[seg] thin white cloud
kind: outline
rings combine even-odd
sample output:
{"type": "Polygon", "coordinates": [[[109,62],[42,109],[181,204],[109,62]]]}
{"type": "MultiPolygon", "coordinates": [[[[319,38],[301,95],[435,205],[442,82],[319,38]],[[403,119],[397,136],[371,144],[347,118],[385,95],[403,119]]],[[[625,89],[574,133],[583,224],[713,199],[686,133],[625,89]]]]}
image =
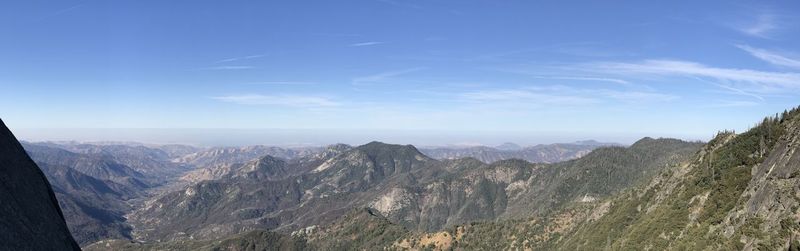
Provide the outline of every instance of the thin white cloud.
{"type": "Polygon", "coordinates": [[[769,38],[769,35],[778,28],[776,22],[778,17],[773,13],[769,11],[761,11],[755,18],[753,22],[736,27],[739,31],[745,34],[756,37],[765,38],[769,38]]]}
{"type": "Polygon", "coordinates": [[[779,72],[761,71],[746,69],[738,69],[711,67],[698,63],[686,61],[666,60],[647,60],[634,63],[608,62],[592,63],[579,65],[574,67],[575,70],[581,70],[611,74],[621,74],[627,76],[637,75],[642,76],[654,75],[661,76],[675,76],[694,77],[711,78],[728,84],[733,83],[743,86],[748,86],[747,90],[753,92],[775,92],[789,89],[793,90],[800,89],[800,74],[779,72]]]}
{"type": "Polygon", "coordinates": [[[646,85],[636,85],[621,77],[613,77],[597,74],[592,74],[572,66],[566,66],[562,65],[531,65],[491,68],[487,68],[490,70],[525,75],[539,79],[564,80],[571,80],[591,82],[604,82],[633,87],[648,88],[646,85]],[[565,72],[565,67],[567,71],[565,72]]]}
{"type": "Polygon", "coordinates": [[[367,42],[364,42],[351,44],[348,46],[355,47],[371,46],[376,45],[385,44],[385,42],[375,41],[371,41],[367,42]]]}
{"type": "Polygon", "coordinates": [[[55,17],[78,9],[82,7],[86,3],[77,3],[79,4],[72,5],[68,7],[61,9],[55,11],[51,13],[38,18],[39,21],[55,17]]]}
{"type": "Polygon", "coordinates": [[[61,9],[56,11],[53,15],[57,15],[72,11],[79,8],[85,4],[83,3],[79,3],[66,8],[61,9]]]}
{"type": "Polygon", "coordinates": [[[363,85],[374,84],[384,82],[398,76],[403,75],[410,73],[419,71],[425,68],[411,68],[409,69],[399,70],[380,73],[372,75],[354,78],[352,81],[352,85],[363,85]]]}
{"type": "Polygon", "coordinates": [[[763,96],[759,95],[739,89],[731,86],[725,85],[711,81],[706,80],[702,78],[696,77],[695,78],[695,79],[711,84],[724,90],[728,93],[731,94],[746,96],[752,97],[758,99],[762,101],[764,101],[764,100],[763,96]]]}
{"type": "Polygon", "coordinates": [[[256,68],[252,66],[238,65],[226,65],[224,66],[216,66],[203,68],[203,69],[210,70],[240,70],[251,69],[256,68]]]}
{"type": "Polygon", "coordinates": [[[735,45],[739,48],[747,52],[753,56],[764,61],[774,65],[793,68],[800,69],[800,60],[787,57],[788,56],[781,55],[775,52],[767,50],[752,47],[745,45],[735,45]]]}
{"type": "Polygon", "coordinates": [[[341,105],[340,103],[326,97],[317,96],[295,95],[284,94],[274,95],[248,94],[242,95],[233,95],[213,97],[211,98],[220,101],[244,105],[269,105],[295,107],[333,107],[341,105]]]}
{"type": "Polygon", "coordinates": [[[216,62],[214,63],[223,63],[236,61],[252,59],[261,58],[266,56],[267,55],[259,54],[255,54],[257,55],[252,55],[239,57],[235,57],[223,59],[216,62]]]}

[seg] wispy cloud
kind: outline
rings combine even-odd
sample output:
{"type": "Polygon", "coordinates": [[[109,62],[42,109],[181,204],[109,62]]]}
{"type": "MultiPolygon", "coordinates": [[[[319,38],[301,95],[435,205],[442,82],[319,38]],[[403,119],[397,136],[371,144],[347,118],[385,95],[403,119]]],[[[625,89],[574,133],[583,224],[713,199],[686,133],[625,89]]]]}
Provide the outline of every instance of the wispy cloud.
{"type": "Polygon", "coordinates": [[[604,82],[615,83],[617,84],[628,85],[632,84],[630,82],[622,79],[615,78],[595,77],[573,76],[532,76],[535,78],[545,79],[564,80],[572,80],[585,81],[604,82]]]}
{"type": "Polygon", "coordinates": [[[647,60],[639,62],[633,63],[610,62],[606,62],[583,64],[573,68],[577,70],[585,70],[589,71],[625,75],[625,76],[640,75],[677,76],[711,78],[728,84],[733,83],[743,86],[748,86],[748,91],[767,92],[772,92],[790,89],[795,90],[800,88],[800,74],[792,73],[761,71],[746,69],[741,69],[721,68],[708,66],[698,63],[686,61],[666,60],[647,60]]]}
{"type": "Polygon", "coordinates": [[[235,57],[223,59],[216,62],[214,63],[223,63],[232,62],[236,61],[253,59],[265,57],[267,55],[259,54],[255,54],[257,55],[252,55],[239,57],[235,57]]]}
{"type": "Polygon", "coordinates": [[[77,4],[75,4],[65,8],[59,9],[51,13],[45,15],[37,19],[40,20],[44,20],[68,13],[78,9],[82,7],[86,3],[81,2],[77,4]]]}
{"type": "Polygon", "coordinates": [[[66,8],[61,9],[56,11],[53,15],[57,15],[72,11],[77,9],[84,5],[84,3],[79,3],[66,8]]]}
{"type": "Polygon", "coordinates": [[[355,47],[371,46],[376,45],[385,44],[385,42],[375,41],[371,41],[367,42],[364,42],[351,44],[348,46],[355,47]]]}
{"type": "Polygon", "coordinates": [[[256,68],[252,66],[240,65],[225,65],[223,66],[215,66],[203,68],[201,69],[210,70],[243,70],[256,68]]]}
{"type": "Polygon", "coordinates": [[[269,105],[295,107],[333,107],[341,105],[341,104],[327,97],[318,96],[296,95],[285,94],[273,95],[249,94],[245,94],[243,95],[235,95],[212,97],[212,99],[232,103],[244,105],[269,105]]]}
{"type": "Polygon", "coordinates": [[[745,24],[741,24],[734,27],[741,32],[747,35],[763,38],[769,38],[772,32],[778,29],[777,20],[778,17],[771,11],[765,10],[761,10],[755,17],[753,21],[745,24]]]}
{"type": "Polygon", "coordinates": [[[365,85],[379,83],[387,81],[395,77],[406,74],[419,71],[426,68],[412,68],[408,69],[385,72],[367,76],[358,77],[353,79],[352,82],[353,85],[365,85]]]}
{"type": "Polygon", "coordinates": [[[735,45],[739,48],[747,52],[753,56],[764,61],[774,65],[782,66],[791,68],[800,69],[800,60],[788,57],[772,51],[751,47],[747,45],[735,45]]]}
{"type": "Polygon", "coordinates": [[[764,100],[763,96],[759,95],[739,89],[731,86],[725,85],[711,81],[703,79],[704,78],[694,77],[696,79],[700,81],[705,82],[720,88],[723,89],[726,93],[730,94],[746,96],[752,97],[758,99],[762,101],[764,101],[764,100]]]}

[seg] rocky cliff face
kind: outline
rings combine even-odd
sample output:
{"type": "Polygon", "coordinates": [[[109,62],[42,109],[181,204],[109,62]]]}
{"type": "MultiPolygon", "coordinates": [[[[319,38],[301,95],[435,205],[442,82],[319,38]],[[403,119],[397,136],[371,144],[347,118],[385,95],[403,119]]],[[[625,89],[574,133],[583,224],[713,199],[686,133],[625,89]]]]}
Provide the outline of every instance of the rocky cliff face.
{"type": "Polygon", "coordinates": [[[720,234],[727,238],[740,237],[739,243],[749,250],[767,248],[781,248],[800,247],[800,194],[800,128],[800,117],[794,114],[795,118],[783,118],[781,133],[770,152],[765,146],[752,154],[763,158],[763,162],[752,167],[750,171],[752,176],[745,190],[738,198],[738,205],[725,216],[720,228],[720,234]],[[746,234],[745,230],[755,230],[746,234]]]}
{"type": "Polygon", "coordinates": [[[0,246],[7,250],[79,250],[78,245],[70,234],[64,219],[55,195],[43,173],[28,156],[20,144],[6,126],[0,120],[0,246]]]}

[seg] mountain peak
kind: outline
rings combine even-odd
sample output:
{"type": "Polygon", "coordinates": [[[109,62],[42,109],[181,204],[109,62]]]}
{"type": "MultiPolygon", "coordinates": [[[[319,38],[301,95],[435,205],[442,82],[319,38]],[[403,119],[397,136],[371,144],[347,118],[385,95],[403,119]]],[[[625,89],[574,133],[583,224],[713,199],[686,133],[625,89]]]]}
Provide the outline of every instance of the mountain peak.
{"type": "Polygon", "coordinates": [[[363,151],[368,155],[373,157],[378,155],[393,154],[410,155],[414,156],[418,155],[428,157],[423,154],[414,146],[409,144],[410,145],[389,144],[377,141],[374,141],[367,144],[357,147],[356,149],[363,151]]]}
{"type": "Polygon", "coordinates": [[[253,161],[246,163],[238,170],[233,173],[233,176],[266,179],[272,179],[284,177],[288,172],[286,169],[286,162],[283,160],[270,155],[265,155],[253,161]]]}
{"type": "Polygon", "coordinates": [[[523,148],[519,145],[514,143],[508,142],[506,142],[502,144],[495,147],[496,149],[504,151],[517,151],[522,149],[523,148]]]}
{"type": "Polygon", "coordinates": [[[601,146],[614,145],[618,145],[615,143],[610,143],[600,142],[596,140],[590,139],[588,140],[582,140],[574,142],[574,144],[582,145],[595,146],[601,146]]]}
{"type": "Polygon", "coordinates": [[[351,149],[353,147],[349,145],[342,143],[338,143],[336,144],[330,145],[326,147],[326,150],[334,150],[338,151],[351,149]]]}

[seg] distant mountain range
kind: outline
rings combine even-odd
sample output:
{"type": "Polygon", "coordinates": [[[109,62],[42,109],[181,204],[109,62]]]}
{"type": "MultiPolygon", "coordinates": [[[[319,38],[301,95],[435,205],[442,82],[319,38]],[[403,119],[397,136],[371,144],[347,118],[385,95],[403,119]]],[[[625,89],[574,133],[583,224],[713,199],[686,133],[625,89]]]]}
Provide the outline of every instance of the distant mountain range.
{"type": "MultiPolygon", "coordinates": [[[[555,155],[546,158],[574,158],[606,144],[588,141],[571,144],[542,145],[523,148],[510,143],[494,148],[437,148],[441,153],[450,150],[468,154],[478,149],[489,149],[498,155],[481,160],[470,158],[436,160],[427,156],[412,146],[393,145],[376,142],[357,147],[341,144],[329,146],[288,149],[276,147],[258,146],[210,148],[206,149],[180,145],[148,146],[137,144],[33,143],[24,143],[26,150],[50,179],[73,235],[83,245],[110,238],[147,240],[206,239],[221,235],[241,233],[253,228],[294,230],[305,226],[328,224],[353,208],[368,207],[405,227],[425,231],[439,230],[444,227],[476,220],[531,215],[539,210],[523,213],[518,208],[528,207],[527,201],[507,202],[511,198],[542,191],[517,191],[513,188],[545,176],[558,177],[557,165],[533,164],[516,158],[535,152],[542,156],[549,152],[555,155]],[[274,198],[265,201],[262,196],[274,198]]],[[[599,190],[591,196],[606,196],[609,191],[599,190]]],[[[539,184],[540,189],[550,189],[551,183],[539,184]]],[[[674,142],[684,144],[690,150],[694,143],[674,142]]],[[[647,158],[654,161],[662,161],[657,158],[647,158]]]]}
{"type": "Polygon", "coordinates": [[[527,147],[522,147],[513,143],[505,143],[495,147],[481,146],[465,146],[461,147],[457,146],[420,148],[420,151],[433,158],[440,159],[456,159],[469,157],[477,159],[485,163],[490,163],[502,160],[513,159],[519,159],[528,161],[534,163],[552,163],[579,158],[587,154],[598,147],[611,146],[621,146],[621,144],[611,143],[603,143],[591,140],[572,143],[563,143],[531,146],[527,147]]]}
{"type": "MultiPolygon", "coordinates": [[[[142,214],[154,198],[165,200],[173,190],[185,193],[197,186],[202,192],[202,186],[192,184],[206,180],[238,183],[245,181],[259,183],[265,181],[279,183],[286,178],[308,174],[322,177],[316,182],[325,182],[323,171],[331,166],[347,168],[351,163],[344,160],[376,157],[365,155],[350,156],[343,153],[355,151],[353,146],[341,144],[324,147],[288,148],[261,146],[203,148],[179,145],[147,145],[135,143],[106,142],[94,144],[74,142],[46,142],[34,143],[26,142],[22,145],[50,179],[73,235],[83,245],[107,238],[137,239],[147,239],[145,231],[137,230],[135,226],[148,226],[142,214]]],[[[517,153],[537,149],[567,149],[572,148],[587,150],[604,144],[592,142],[570,144],[559,144],[522,148],[509,143],[491,151],[499,153],[513,153],[510,149],[518,149],[517,153]]],[[[437,166],[443,166],[440,162],[430,158],[413,148],[413,155],[437,166]]],[[[359,147],[390,148],[377,151],[390,153],[395,150],[391,145],[374,143],[359,147]]],[[[456,161],[472,167],[486,165],[479,161],[466,159],[456,161]]],[[[264,211],[264,209],[248,209],[234,214],[251,214],[264,211]]],[[[331,193],[330,189],[322,184],[317,184],[319,192],[331,193]]],[[[361,206],[373,205],[380,206],[385,204],[365,200],[361,206]]],[[[519,155],[507,154],[492,158],[513,158],[519,155]]],[[[431,223],[423,223],[421,228],[429,230],[431,223]]],[[[368,190],[374,185],[370,184],[359,188],[368,190]]],[[[407,223],[413,227],[419,223],[407,223]]],[[[305,220],[312,223],[316,218],[305,220]]],[[[463,148],[453,148],[453,150],[466,150],[463,148]]],[[[438,148],[442,151],[448,148],[438,148]]]]}
{"type": "Polygon", "coordinates": [[[140,227],[135,234],[143,240],[204,239],[243,232],[249,229],[293,230],[313,225],[324,225],[342,216],[353,208],[370,207],[406,228],[429,232],[472,221],[537,215],[572,201],[578,201],[586,197],[603,198],[642,179],[653,175],[658,168],[681,161],[696,151],[701,144],[667,139],[643,139],[629,148],[617,147],[603,148],[578,160],[552,165],[531,163],[521,160],[507,160],[486,164],[476,159],[438,160],[428,157],[412,146],[394,145],[375,142],[353,148],[328,149],[329,155],[312,155],[290,160],[284,160],[269,156],[243,164],[228,166],[218,178],[191,185],[184,190],[172,192],[152,201],[132,215],[131,220],[140,227]]]}

